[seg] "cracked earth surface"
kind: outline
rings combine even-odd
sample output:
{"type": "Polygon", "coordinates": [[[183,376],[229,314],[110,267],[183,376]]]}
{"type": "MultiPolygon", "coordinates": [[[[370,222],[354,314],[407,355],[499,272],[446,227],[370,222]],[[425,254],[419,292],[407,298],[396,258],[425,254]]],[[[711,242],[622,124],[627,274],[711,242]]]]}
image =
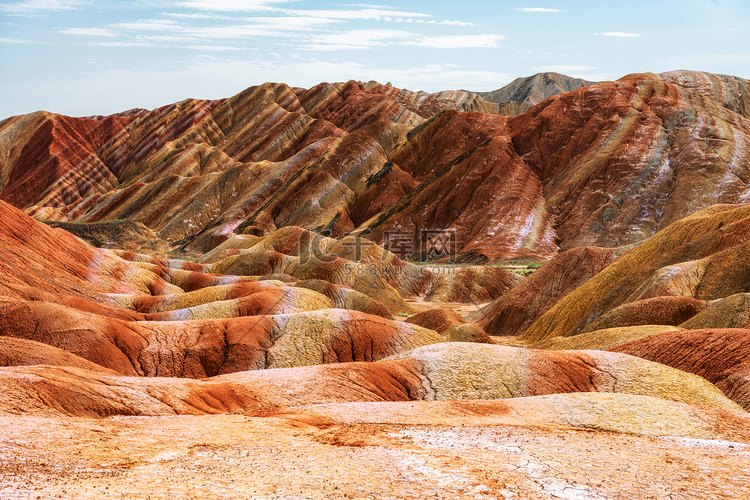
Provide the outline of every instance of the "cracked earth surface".
{"type": "Polygon", "coordinates": [[[253,417],[239,416],[114,417],[100,420],[76,418],[0,417],[0,498],[130,499],[249,498],[262,499],[406,498],[611,499],[733,499],[750,497],[750,445],[721,441],[648,437],[566,428],[500,425],[485,426],[347,423],[300,413],[290,416],[253,417]]]}

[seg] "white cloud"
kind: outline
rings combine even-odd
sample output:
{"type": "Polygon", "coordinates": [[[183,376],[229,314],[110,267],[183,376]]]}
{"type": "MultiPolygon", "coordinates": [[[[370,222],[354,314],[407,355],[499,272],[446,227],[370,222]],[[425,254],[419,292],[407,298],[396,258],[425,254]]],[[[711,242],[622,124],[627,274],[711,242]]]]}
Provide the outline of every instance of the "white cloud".
{"type": "Polygon", "coordinates": [[[595,33],[593,34],[597,35],[601,34],[602,36],[615,37],[638,37],[642,36],[640,34],[624,32],[602,32],[600,33],[595,33]]]}
{"type": "Polygon", "coordinates": [[[214,20],[237,20],[236,16],[220,15],[216,14],[200,13],[189,13],[191,14],[182,13],[166,12],[162,15],[173,18],[183,19],[187,19],[196,20],[194,19],[207,20],[209,19],[214,20]]]}
{"type": "Polygon", "coordinates": [[[301,31],[306,31],[311,28],[303,26],[289,26],[269,24],[243,24],[241,25],[218,26],[206,27],[188,28],[181,30],[183,35],[194,39],[207,39],[224,40],[250,38],[291,37],[301,31]]]}
{"type": "Polygon", "coordinates": [[[188,1],[177,2],[176,5],[199,10],[216,11],[249,11],[266,10],[270,8],[275,4],[292,2],[296,0],[186,0],[188,1]]]}
{"type": "Polygon", "coordinates": [[[88,44],[93,46],[108,47],[149,47],[155,45],[152,43],[141,41],[129,41],[127,42],[99,42],[88,44]]]}
{"type": "Polygon", "coordinates": [[[27,0],[25,1],[9,3],[0,6],[0,11],[19,14],[23,14],[36,13],[40,11],[60,11],[73,10],[85,3],[83,0],[27,0]]]}
{"type": "Polygon", "coordinates": [[[542,8],[537,8],[533,7],[531,8],[515,8],[516,11],[523,12],[532,12],[543,13],[560,12],[562,11],[558,9],[542,8]]]}
{"type": "Polygon", "coordinates": [[[345,32],[317,35],[311,37],[305,41],[304,45],[299,48],[303,50],[324,51],[368,49],[390,45],[404,45],[444,49],[461,48],[479,48],[498,47],[498,41],[505,37],[497,34],[469,35],[426,36],[409,31],[384,29],[386,30],[356,30],[345,32]]]}
{"type": "Polygon", "coordinates": [[[455,21],[447,20],[439,21],[431,20],[430,20],[425,22],[425,24],[447,25],[458,26],[474,26],[474,23],[470,22],[455,21]]]}
{"type": "Polygon", "coordinates": [[[60,29],[56,30],[60,34],[72,35],[91,36],[96,36],[111,37],[116,35],[112,31],[108,29],[98,28],[68,28],[64,29],[60,29]]]}
{"type": "Polygon", "coordinates": [[[394,17],[429,18],[433,15],[415,12],[408,12],[397,10],[391,10],[376,8],[366,8],[358,10],[296,10],[284,9],[283,12],[290,15],[294,15],[310,17],[322,17],[332,19],[361,20],[386,20],[387,17],[394,17]]]}
{"type": "Polygon", "coordinates": [[[180,31],[184,29],[184,26],[174,20],[150,19],[145,19],[137,21],[131,22],[116,23],[110,25],[111,28],[120,29],[142,31],[180,31]]]}
{"type": "Polygon", "coordinates": [[[6,38],[0,37],[0,43],[19,44],[39,44],[42,42],[39,42],[31,40],[15,38],[6,38]]]}
{"type": "Polygon", "coordinates": [[[311,16],[303,16],[299,17],[257,17],[244,19],[259,26],[266,26],[292,30],[306,30],[314,28],[323,27],[335,23],[341,22],[336,19],[315,17],[311,16]]]}
{"type": "Polygon", "coordinates": [[[114,29],[141,32],[160,32],[164,33],[144,36],[145,39],[177,42],[215,39],[220,40],[273,37],[287,38],[318,30],[340,21],[326,18],[304,17],[252,17],[243,19],[245,24],[222,24],[210,26],[189,26],[173,19],[146,19],[133,22],[117,23],[109,26],[114,29]]]}
{"type": "Polygon", "coordinates": [[[194,42],[198,40],[197,38],[188,35],[180,34],[174,34],[172,35],[146,35],[135,37],[139,40],[145,40],[157,42],[194,42]]]}
{"type": "Polygon", "coordinates": [[[506,37],[502,35],[490,34],[484,35],[460,35],[438,36],[429,36],[407,43],[410,45],[435,48],[485,48],[498,47],[498,42],[506,37]]]}
{"type": "Polygon", "coordinates": [[[329,51],[352,50],[368,50],[372,48],[372,46],[363,44],[358,45],[352,44],[317,44],[313,43],[313,44],[303,46],[300,50],[315,51],[329,51]]]}
{"type": "MultiPolygon", "coordinates": [[[[207,4],[200,9],[219,11],[252,11],[265,10],[284,14],[291,17],[314,18],[321,18],[328,19],[330,23],[335,20],[345,21],[366,20],[392,22],[414,22],[439,25],[474,26],[474,23],[454,20],[435,20],[431,14],[401,10],[386,6],[364,5],[344,5],[348,7],[360,7],[356,9],[294,9],[271,7],[272,1],[250,2],[234,2],[230,1],[210,2],[181,2],[177,5],[196,7],[199,4],[207,4]],[[238,8],[240,3],[243,8],[238,8]]],[[[167,13],[166,16],[187,19],[218,19],[251,20],[251,19],[239,19],[215,14],[197,13],[167,13]]]]}
{"type": "Polygon", "coordinates": [[[310,37],[301,48],[304,50],[335,50],[368,49],[375,46],[382,46],[400,41],[411,39],[415,36],[413,33],[401,30],[356,30],[338,33],[332,33],[317,35],[310,37]]]}
{"type": "Polygon", "coordinates": [[[383,9],[387,9],[392,7],[390,7],[385,5],[371,4],[344,4],[344,6],[349,7],[359,7],[366,8],[383,9]]]}
{"type": "Polygon", "coordinates": [[[185,47],[187,49],[206,52],[215,52],[232,51],[241,50],[240,48],[231,46],[213,45],[190,45],[185,47]]]}

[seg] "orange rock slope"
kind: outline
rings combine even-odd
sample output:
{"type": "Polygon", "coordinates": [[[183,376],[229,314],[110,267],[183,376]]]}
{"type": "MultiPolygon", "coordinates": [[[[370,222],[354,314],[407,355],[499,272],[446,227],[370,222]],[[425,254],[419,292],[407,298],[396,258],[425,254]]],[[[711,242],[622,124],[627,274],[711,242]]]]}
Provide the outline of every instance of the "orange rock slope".
{"type": "MultiPolygon", "coordinates": [[[[283,230],[270,237],[256,237],[235,242],[214,255],[216,263],[172,261],[91,247],[62,230],[51,228],[0,201],[3,261],[9,266],[2,287],[0,327],[5,344],[7,370],[0,374],[0,384],[5,384],[5,410],[14,413],[60,411],[69,415],[152,414],[148,408],[166,406],[179,413],[192,413],[191,408],[238,411],[254,414],[264,408],[329,402],[480,399],[494,399],[576,392],[604,392],[640,395],[730,410],[741,408],[705,379],[630,356],[592,351],[557,353],[494,345],[481,326],[467,323],[456,313],[425,311],[407,322],[393,321],[384,305],[382,317],[355,309],[343,309],[340,295],[367,294],[320,278],[308,285],[292,276],[298,268],[324,270],[352,250],[331,237],[318,242],[316,255],[305,255],[303,242],[318,235],[295,228],[296,240],[283,230]],[[267,248],[279,249],[280,263],[288,259],[286,280],[242,275],[210,274],[212,270],[233,268],[236,257],[263,255],[267,248]],[[220,375],[226,377],[190,383],[173,378],[205,378],[220,375]],[[40,363],[69,367],[58,370],[34,367],[40,363]],[[161,381],[113,376],[171,377],[161,381]],[[206,402],[205,390],[217,403],[195,403],[194,397],[206,402]],[[241,253],[227,252],[231,246],[241,253]],[[81,401],[84,392],[92,397],[81,401]]],[[[450,278],[423,273],[371,243],[362,243],[360,265],[379,259],[380,266],[400,267],[402,271],[370,276],[361,289],[381,298],[388,289],[397,302],[422,295],[424,301],[450,278]]],[[[475,271],[453,277],[476,292],[513,294],[513,288],[482,288],[481,268],[462,268],[475,271]]],[[[629,252],[595,276],[594,280],[628,258],[629,252]]],[[[333,281],[348,274],[341,270],[324,274],[333,281]]],[[[741,208],[719,214],[745,213],[741,208]]],[[[557,304],[531,327],[556,310],[557,304]]],[[[648,242],[630,253],[650,248],[648,242]]]]}
{"type": "MultiPolygon", "coordinates": [[[[417,346],[445,341],[437,332],[391,319],[391,310],[373,297],[385,298],[376,286],[389,289],[393,303],[409,308],[404,299],[417,293],[405,285],[399,288],[371,279],[354,283],[371,295],[321,279],[300,281],[290,276],[259,277],[210,273],[212,265],[175,260],[162,260],[136,254],[93,248],[62,229],[53,229],[0,201],[0,259],[3,279],[0,283],[0,335],[21,341],[26,353],[8,357],[10,365],[36,364],[40,358],[53,365],[56,352],[60,363],[67,366],[76,355],[74,366],[87,366],[84,359],[124,375],[200,377],[244,370],[338,362],[377,360],[417,346]],[[28,342],[45,344],[37,357],[28,342]]],[[[331,280],[348,278],[344,268],[326,275],[327,263],[341,258],[325,252],[306,264],[309,273],[318,269],[331,280]]],[[[417,279],[427,280],[427,288],[437,279],[431,274],[423,274],[410,264],[417,279]]],[[[503,293],[507,288],[478,289],[493,296],[503,293]]],[[[390,265],[403,267],[408,265],[393,255],[390,265]]],[[[298,261],[300,257],[285,255],[287,259],[298,261]]],[[[509,273],[493,268],[492,273],[509,273]]]]}

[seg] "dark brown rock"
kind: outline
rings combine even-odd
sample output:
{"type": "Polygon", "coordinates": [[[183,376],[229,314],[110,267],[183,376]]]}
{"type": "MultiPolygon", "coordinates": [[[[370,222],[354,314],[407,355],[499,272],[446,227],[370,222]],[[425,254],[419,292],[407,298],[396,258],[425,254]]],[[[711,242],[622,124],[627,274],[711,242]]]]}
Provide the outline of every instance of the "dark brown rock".
{"type": "Polygon", "coordinates": [[[646,325],[668,325],[677,326],[696,315],[706,307],[706,302],[689,297],[683,297],[663,296],[627,303],[617,307],[605,313],[596,320],[584,328],[581,333],[610,328],[646,325]]]}
{"type": "Polygon", "coordinates": [[[461,315],[453,311],[440,308],[435,308],[412,315],[404,321],[411,323],[442,333],[447,329],[466,323],[461,315]]]}

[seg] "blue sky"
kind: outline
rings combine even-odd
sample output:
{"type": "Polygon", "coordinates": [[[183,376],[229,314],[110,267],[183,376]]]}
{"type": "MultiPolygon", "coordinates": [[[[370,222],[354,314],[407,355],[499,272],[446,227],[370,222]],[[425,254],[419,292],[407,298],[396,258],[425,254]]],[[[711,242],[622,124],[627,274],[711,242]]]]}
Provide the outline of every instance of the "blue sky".
{"type": "Polygon", "coordinates": [[[152,108],[188,98],[223,98],[265,81],[278,81],[307,88],[323,81],[374,80],[413,90],[465,89],[483,91],[500,88],[515,78],[543,71],[554,71],[592,80],[612,80],[633,72],[695,69],[750,78],[750,2],[746,0],[545,0],[535,1],[477,0],[411,0],[407,2],[380,0],[368,3],[299,0],[1,0],[0,9],[0,118],[42,109],[75,116],[112,113],[135,107],[152,108]]]}

